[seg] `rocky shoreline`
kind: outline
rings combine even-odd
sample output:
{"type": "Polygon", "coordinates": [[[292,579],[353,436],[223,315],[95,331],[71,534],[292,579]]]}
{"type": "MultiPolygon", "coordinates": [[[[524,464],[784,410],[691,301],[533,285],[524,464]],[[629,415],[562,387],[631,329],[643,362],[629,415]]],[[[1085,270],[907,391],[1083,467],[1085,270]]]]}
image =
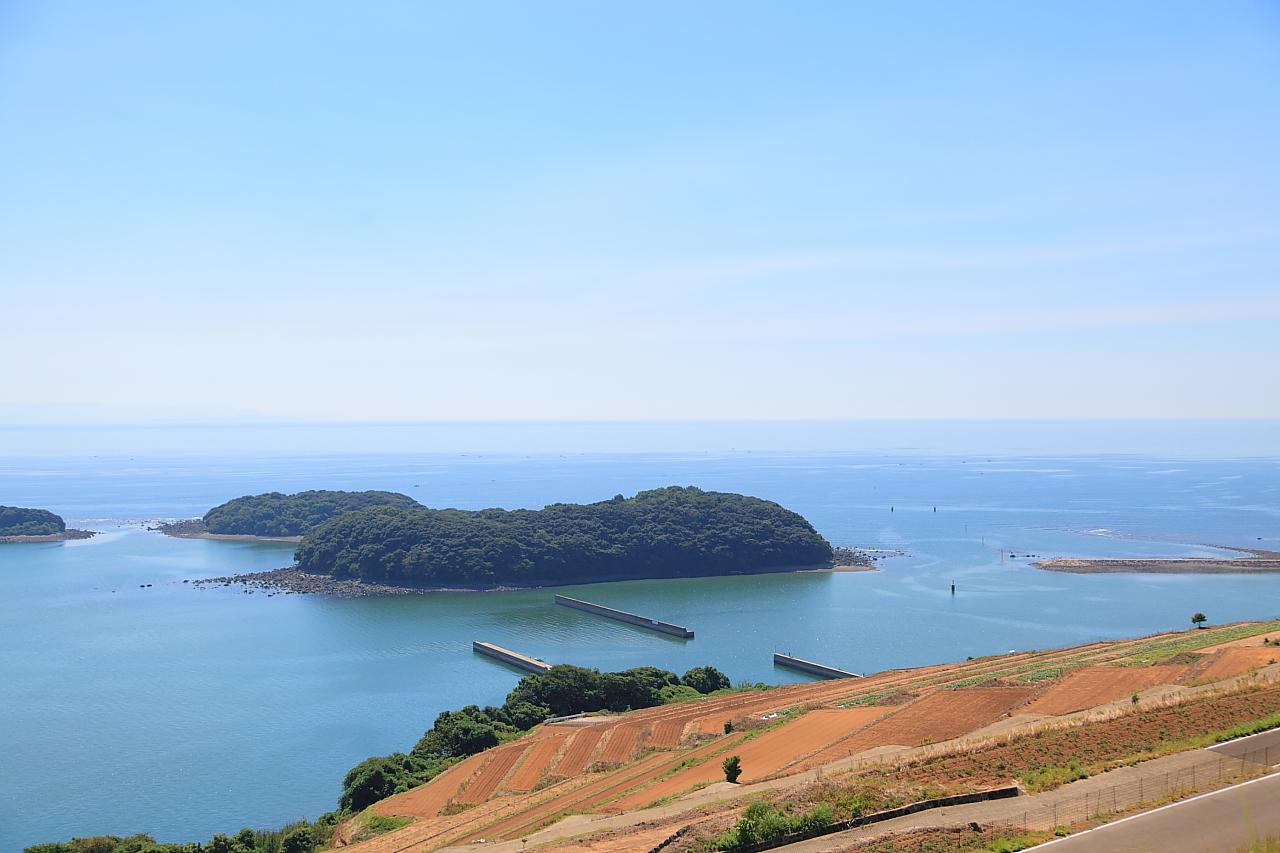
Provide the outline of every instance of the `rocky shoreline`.
{"type": "Polygon", "coordinates": [[[67,529],[59,533],[39,535],[20,535],[0,536],[0,544],[40,543],[79,540],[87,539],[97,535],[97,531],[91,531],[76,529],[67,529]]]}
{"type": "MultiPolygon", "coordinates": [[[[284,594],[312,594],[346,598],[418,595],[437,593],[486,592],[512,591],[570,584],[552,584],[536,583],[523,586],[502,585],[476,586],[409,587],[335,578],[327,575],[305,572],[294,565],[273,570],[189,581],[195,587],[221,587],[242,586],[244,592],[264,592],[269,595],[284,594]]],[[[836,548],[833,564],[828,566],[740,573],[725,577],[733,577],[745,574],[763,574],[799,571],[877,571],[873,561],[883,557],[869,555],[855,549],[836,548]]],[[[576,579],[575,584],[601,583],[635,579],[605,578],[576,579]]]]}
{"type": "Polygon", "coordinates": [[[833,556],[832,571],[842,572],[861,571],[878,571],[875,562],[889,557],[904,556],[905,552],[898,550],[886,551],[835,546],[832,550],[833,556]]]}
{"type": "Polygon", "coordinates": [[[416,595],[447,592],[513,591],[524,587],[500,586],[476,587],[436,587],[426,588],[397,586],[336,578],[326,575],[305,572],[293,566],[273,570],[190,581],[195,586],[224,586],[242,585],[248,591],[262,591],[271,594],[316,594],[344,598],[416,595]]]}

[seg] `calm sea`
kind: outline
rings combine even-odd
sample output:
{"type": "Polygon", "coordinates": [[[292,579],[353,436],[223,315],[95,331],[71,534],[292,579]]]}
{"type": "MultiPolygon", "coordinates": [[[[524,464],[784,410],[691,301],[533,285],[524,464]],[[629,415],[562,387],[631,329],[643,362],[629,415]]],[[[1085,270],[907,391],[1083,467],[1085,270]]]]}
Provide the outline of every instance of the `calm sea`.
{"type": "Polygon", "coordinates": [[[651,664],[678,671],[710,662],[737,680],[793,681],[797,676],[770,664],[775,648],[861,672],[1178,628],[1198,609],[1215,621],[1280,617],[1280,577],[1074,576],[1031,570],[1024,555],[1127,556],[1215,554],[1207,543],[1280,549],[1280,460],[1079,455],[974,456],[913,452],[771,453],[287,455],[287,447],[271,455],[27,455],[0,460],[0,503],[46,507],[104,534],[84,542],[0,547],[0,851],[78,834],[150,832],[165,840],[194,840],[247,825],[271,826],[334,808],[344,770],[368,755],[409,748],[442,708],[500,702],[520,674],[470,652],[472,639],[490,640],[546,659],[612,669],[651,664]],[[290,548],[172,539],[142,529],[148,519],[189,517],[240,494],[320,488],[399,490],[435,507],[537,507],[553,501],[589,501],[667,484],[689,484],[770,498],[807,516],[833,543],[901,551],[873,573],[778,575],[570,587],[571,594],[694,627],[697,639],[683,642],[552,606],[550,591],[342,600],[194,588],[183,580],[286,565],[290,548]]]}

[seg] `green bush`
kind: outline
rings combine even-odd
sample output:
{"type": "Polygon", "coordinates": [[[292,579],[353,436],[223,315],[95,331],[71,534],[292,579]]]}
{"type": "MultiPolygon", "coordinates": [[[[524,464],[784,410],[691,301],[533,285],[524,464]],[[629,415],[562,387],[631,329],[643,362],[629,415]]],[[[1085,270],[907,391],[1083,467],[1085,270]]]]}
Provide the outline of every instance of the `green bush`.
{"type": "Polygon", "coordinates": [[[366,759],[348,771],[343,781],[343,791],[339,804],[341,809],[348,812],[358,812],[378,801],[425,783],[452,764],[452,759],[438,757],[428,758],[400,753],[394,753],[387,756],[377,756],[366,759]]]}
{"type": "Polygon", "coordinates": [[[711,693],[717,690],[730,688],[731,683],[726,675],[711,665],[691,668],[681,678],[681,683],[703,694],[711,693]]]}
{"type": "Polygon", "coordinates": [[[662,688],[659,692],[659,696],[663,704],[669,704],[689,701],[699,699],[703,694],[694,688],[684,684],[678,685],[669,685],[662,688]]]}
{"type": "Polygon", "coordinates": [[[731,851],[770,841],[795,833],[814,831],[831,825],[835,820],[830,805],[821,804],[797,815],[791,816],[784,810],[764,801],[754,801],[747,806],[742,816],[732,829],[720,835],[715,841],[716,850],[731,851]]]}

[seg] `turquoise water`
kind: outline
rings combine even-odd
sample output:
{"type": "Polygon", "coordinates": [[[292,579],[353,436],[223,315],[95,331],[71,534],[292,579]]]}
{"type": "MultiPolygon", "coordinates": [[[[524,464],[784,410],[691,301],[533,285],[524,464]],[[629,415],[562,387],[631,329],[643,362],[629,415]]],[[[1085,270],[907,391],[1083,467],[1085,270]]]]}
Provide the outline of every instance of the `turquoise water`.
{"type": "Polygon", "coordinates": [[[1280,549],[1280,462],[1274,459],[1197,461],[1134,457],[983,457],[899,455],[738,453],[619,455],[326,455],[262,457],[49,457],[0,460],[0,503],[49,507],[79,526],[108,531],[90,541],[0,547],[0,851],[79,833],[150,831],[167,840],[201,839],[246,825],[273,825],[333,808],[343,771],[370,754],[407,749],[442,708],[501,701],[520,674],[470,652],[472,639],[492,640],[542,658],[613,669],[650,663],[676,670],[711,662],[736,680],[793,681],[800,676],[771,667],[774,648],[861,672],[1184,627],[1196,609],[1219,621],[1280,616],[1280,576],[1078,576],[1039,572],[1007,554],[1139,556],[1217,553],[1205,543],[1280,549]],[[539,506],[551,501],[585,501],[672,483],[745,492],[773,499],[806,515],[833,543],[903,550],[873,573],[779,575],[569,587],[568,593],[691,626],[698,638],[685,642],[550,605],[551,591],[343,600],[194,588],[183,579],[278,567],[290,561],[288,547],[172,539],[144,530],[143,520],[191,516],[240,493],[318,488],[393,488],[440,507],[539,506]]]}

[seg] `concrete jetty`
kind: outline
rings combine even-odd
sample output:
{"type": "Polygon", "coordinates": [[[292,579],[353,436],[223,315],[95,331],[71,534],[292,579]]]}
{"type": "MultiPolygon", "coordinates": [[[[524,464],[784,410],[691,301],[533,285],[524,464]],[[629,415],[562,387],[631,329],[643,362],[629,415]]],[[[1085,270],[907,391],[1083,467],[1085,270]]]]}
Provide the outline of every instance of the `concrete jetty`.
{"type": "Polygon", "coordinates": [[[493,658],[521,669],[534,673],[543,673],[550,669],[551,665],[543,661],[487,642],[473,641],[473,651],[493,658]]]}
{"type": "Polygon", "coordinates": [[[695,636],[693,631],[684,627],[592,603],[560,595],[555,595],[555,604],[565,606],[655,631],[686,639],[691,639],[695,636]]]}
{"type": "Polygon", "coordinates": [[[781,653],[773,652],[773,661],[775,665],[786,667],[827,678],[863,678],[863,675],[828,666],[781,653]]]}

